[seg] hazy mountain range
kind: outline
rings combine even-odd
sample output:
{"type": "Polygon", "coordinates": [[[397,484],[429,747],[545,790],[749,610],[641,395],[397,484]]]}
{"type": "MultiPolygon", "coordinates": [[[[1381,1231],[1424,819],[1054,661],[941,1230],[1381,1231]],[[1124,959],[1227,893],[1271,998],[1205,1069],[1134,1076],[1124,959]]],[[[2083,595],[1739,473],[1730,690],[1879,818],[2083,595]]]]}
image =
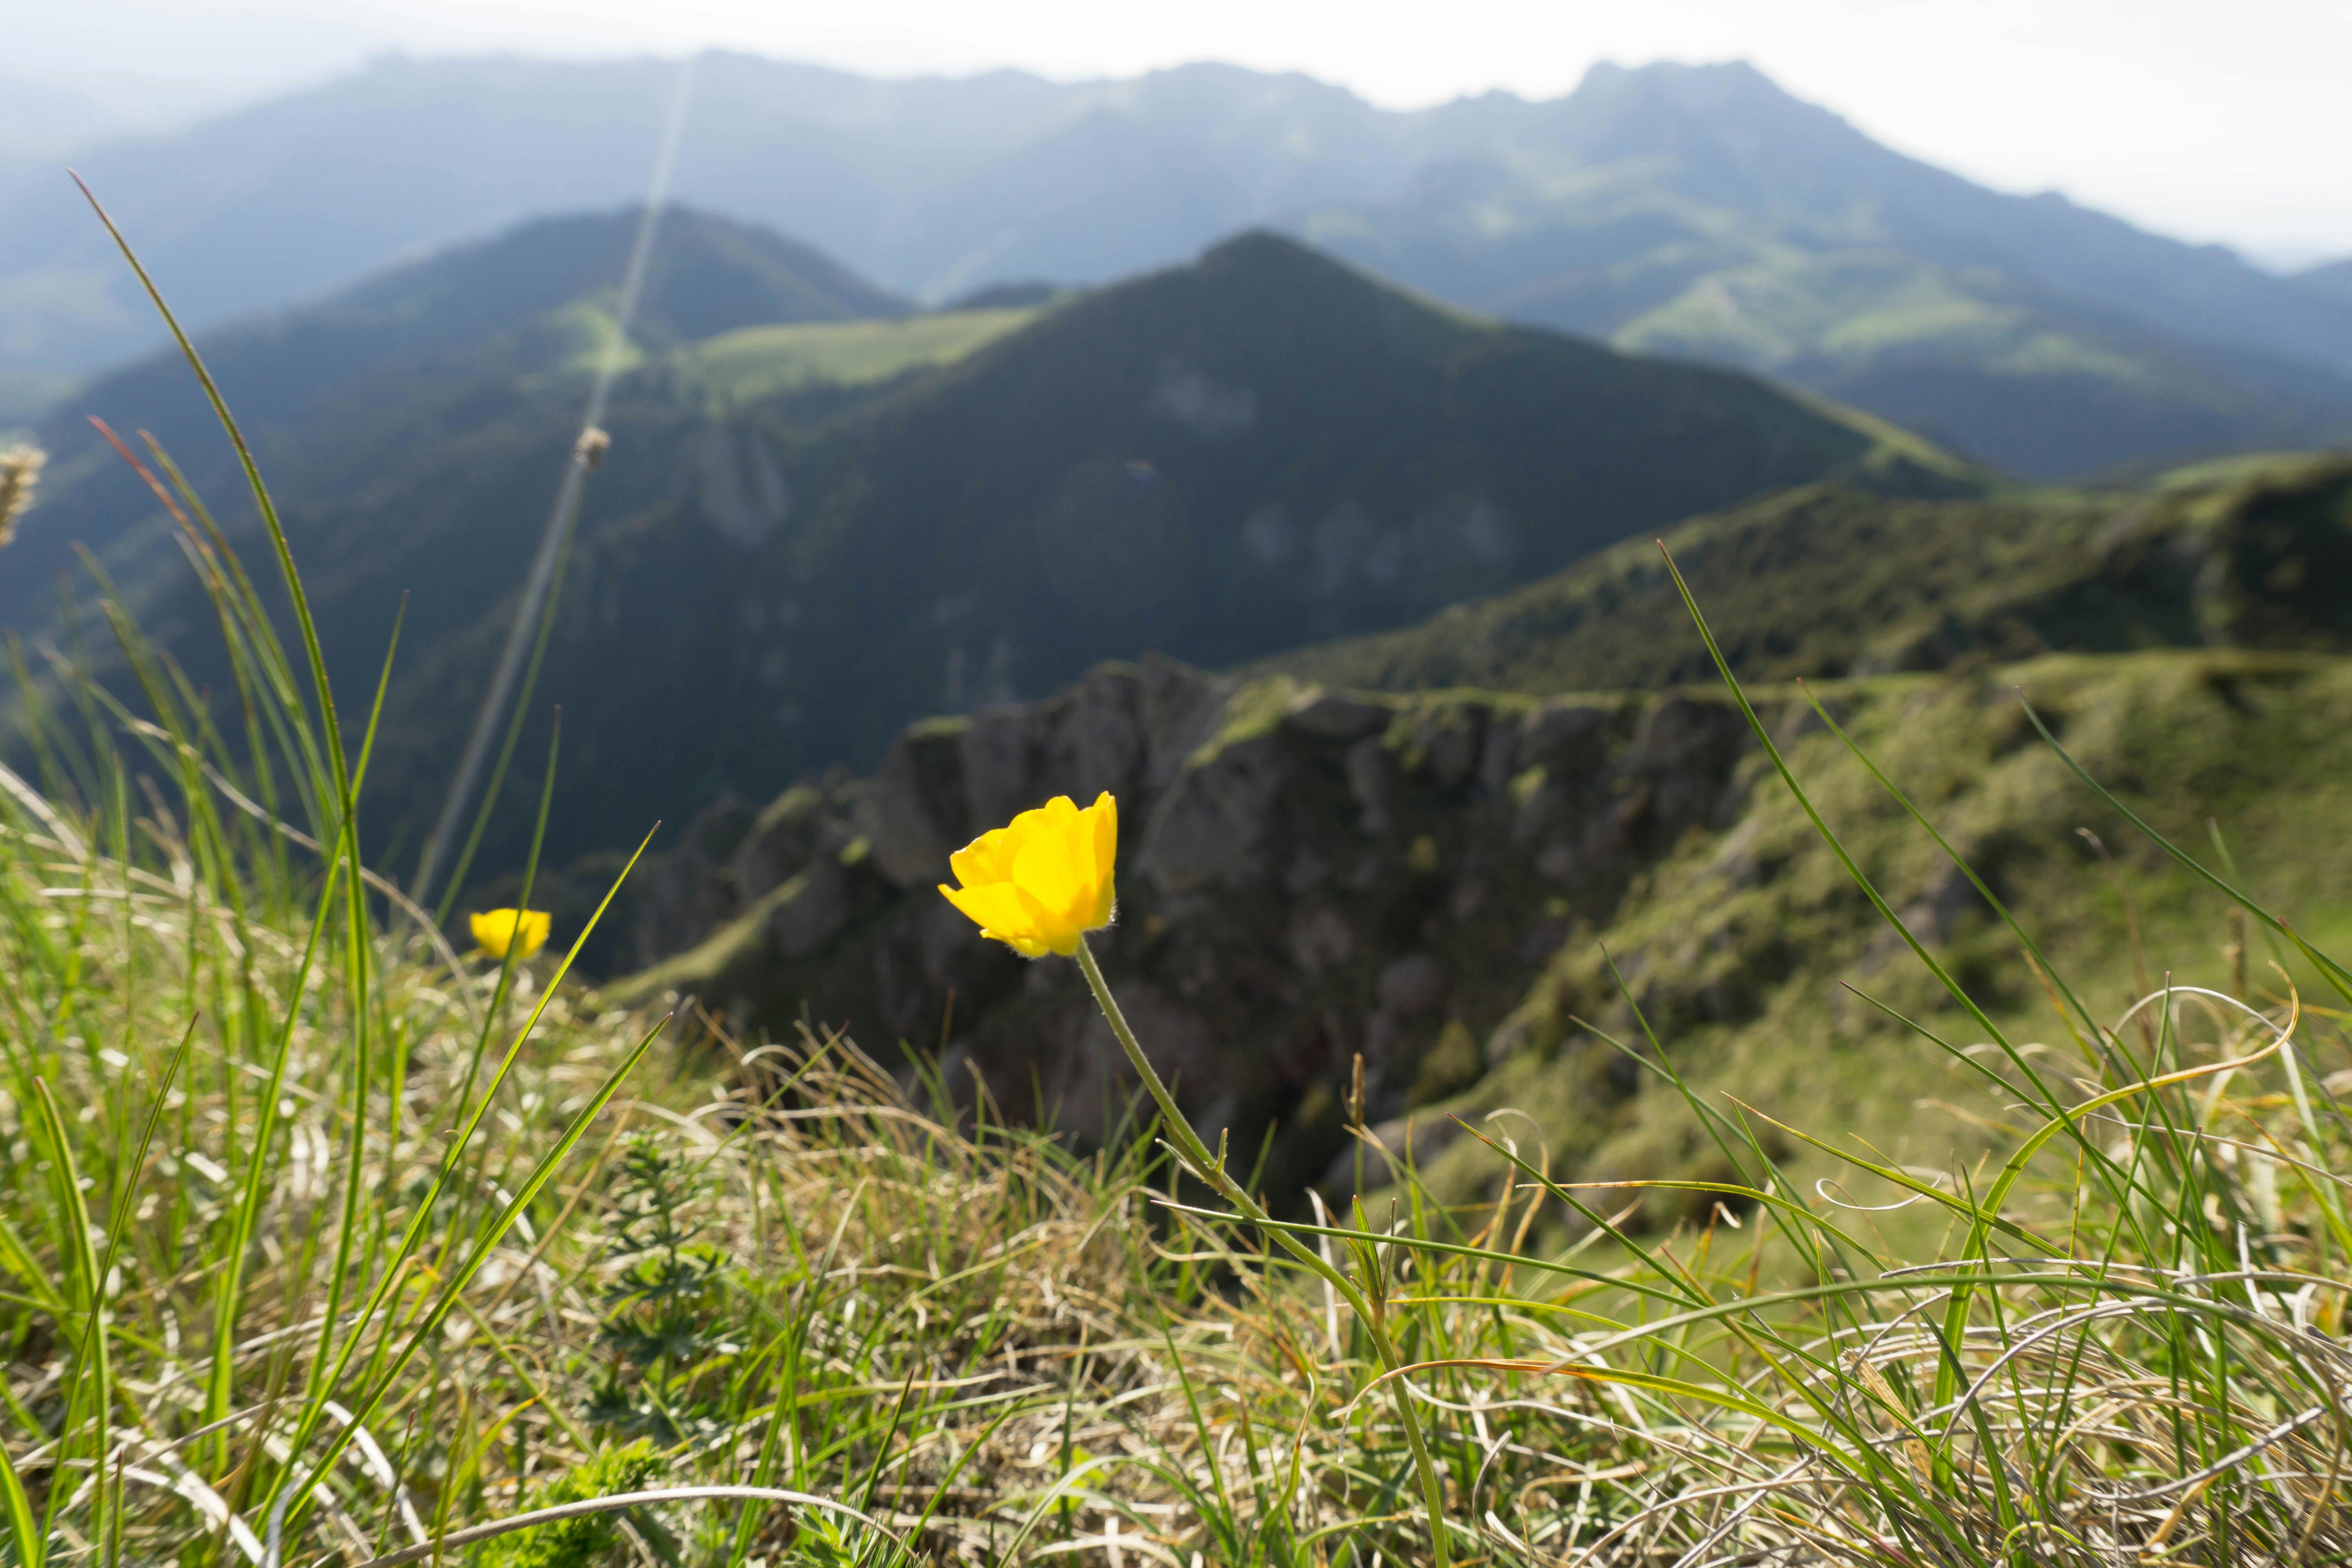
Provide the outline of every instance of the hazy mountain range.
{"type": "Polygon", "coordinates": [[[2322,289],[2343,299],[2352,300],[2352,258],[2311,268],[2300,275],[2300,280],[2307,287],[2322,289]]]}
{"type": "MultiPolygon", "coordinates": [[[[2336,272],[2278,279],[2222,250],[2168,241],[2056,198],[2000,195],[1889,151],[1744,66],[1596,68],[1573,94],[1542,102],[1495,93],[1412,114],[1385,111],[1316,80],[1203,64],[1123,81],[1061,85],[1012,71],[965,79],[882,81],[736,55],[699,59],[677,189],[687,201],[798,236],[895,291],[934,301],[1010,279],[1093,284],[1180,259],[1244,226],[1270,224],[1449,301],[1640,349],[1732,363],[1839,396],[2016,471],[2051,476],[2202,450],[2327,442],[2352,431],[2352,292],[2336,272]]],[[[537,215],[619,205],[641,192],[678,68],[664,61],[578,64],[504,59],[378,63],[355,76],[166,136],[93,151],[79,165],[196,324],[310,298],[386,266],[537,215]]],[[[0,416],[156,341],[155,327],[68,182],[0,182],[0,416]]]]}
{"type": "MultiPolygon", "coordinates": [[[[1049,305],[919,313],[803,246],[689,209],[668,214],[608,421],[614,446],[592,489],[535,710],[567,706],[562,848],[600,847],[723,794],[763,794],[804,770],[871,761],[898,728],[927,714],[1041,695],[1099,660],[1152,649],[1212,666],[1413,621],[1450,603],[1530,581],[1641,530],[1789,486],[1833,478],[1906,493],[1970,493],[1983,476],[1895,430],[1728,371],[1632,357],[1558,333],[1504,326],[1433,306],[1275,235],[1244,235],[1181,267],[1049,305]]],[[[535,223],[257,326],[208,333],[205,352],[270,474],[340,679],[371,680],[405,594],[405,631],[373,784],[387,830],[415,832],[478,698],[576,422],[588,372],[611,338],[614,284],[636,219],[629,213],[535,223]]],[[[84,546],[199,686],[227,689],[208,611],[156,505],[81,417],[155,432],[227,520],[250,515],[233,458],[182,366],[162,356],[79,393],[40,433],[56,455],[39,519],[11,552],[0,619],[54,640],[53,584],[84,546]]]]}
{"type": "Polygon", "coordinates": [[[43,84],[0,75],[0,170],[21,167],[124,136],[135,129],[128,120],[92,100],[43,84]]]}

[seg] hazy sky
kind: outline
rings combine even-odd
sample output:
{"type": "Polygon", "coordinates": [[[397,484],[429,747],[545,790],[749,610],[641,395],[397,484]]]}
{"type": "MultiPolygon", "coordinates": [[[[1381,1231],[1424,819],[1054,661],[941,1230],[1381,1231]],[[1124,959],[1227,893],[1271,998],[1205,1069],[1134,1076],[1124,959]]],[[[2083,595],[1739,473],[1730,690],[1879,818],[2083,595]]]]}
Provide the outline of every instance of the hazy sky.
{"type": "Polygon", "coordinates": [[[1185,0],[1180,5],[1076,0],[0,0],[8,52],[0,72],[99,95],[119,111],[167,116],[329,74],[383,50],[598,56],[729,47],[882,74],[960,73],[1012,65],[1063,79],[1126,74],[1202,58],[1310,72],[1389,106],[1416,106],[1497,87],[1537,97],[1567,91],[1594,59],[1705,61],[1741,56],[1891,144],[2003,189],[2056,189],[2168,234],[2230,243],[2274,261],[2352,253],[2352,0],[1185,0]]]}

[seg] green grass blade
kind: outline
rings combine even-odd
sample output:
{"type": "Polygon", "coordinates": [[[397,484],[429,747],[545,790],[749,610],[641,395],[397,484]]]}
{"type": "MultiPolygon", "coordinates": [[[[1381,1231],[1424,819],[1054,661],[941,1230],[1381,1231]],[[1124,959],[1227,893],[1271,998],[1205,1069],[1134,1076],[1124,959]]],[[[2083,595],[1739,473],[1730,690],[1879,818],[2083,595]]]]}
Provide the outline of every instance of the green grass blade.
{"type": "Polygon", "coordinates": [[[2030,721],[2061,761],[2104,802],[2176,861],[2290,942],[2326,976],[2346,1002],[2352,1005],[2352,972],[2314,948],[2286,922],[2182,849],[2115,796],[2070,754],[2032,706],[2021,696],[2021,704],[2030,721]]]}
{"type": "Polygon", "coordinates": [[[381,1373],[375,1385],[354,1407],[352,1419],[341,1424],[326,1450],[296,1486],[292,1501],[297,1508],[310,1495],[391,1389],[392,1382],[433,1334],[436,1333],[466,1289],[520,1216],[534,1203],[588,1129],[605,1109],[668,1023],[667,1016],[646,1034],[635,1047],[610,1073],[551,1147],[545,1151],[498,1216],[478,1239],[469,1258],[446,1279],[432,1305],[415,1327],[404,1346],[381,1373]]]}

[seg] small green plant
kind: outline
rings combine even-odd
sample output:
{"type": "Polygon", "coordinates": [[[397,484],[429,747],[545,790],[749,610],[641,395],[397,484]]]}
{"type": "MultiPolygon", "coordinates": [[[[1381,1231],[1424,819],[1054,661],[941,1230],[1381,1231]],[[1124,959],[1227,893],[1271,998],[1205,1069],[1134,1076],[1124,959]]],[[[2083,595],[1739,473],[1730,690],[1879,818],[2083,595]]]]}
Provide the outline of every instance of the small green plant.
{"type": "MultiPolygon", "coordinates": [[[[619,1541],[622,1511],[584,1514],[513,1531],[483,1543],[474,1557],[478,1568],[596,1568],[608,1562],[619,1541]]],[[[663,1466],[652,1442],[641,1439],[620,1448],[601,1450],[531,1493],[528,1507],[532,1510],[642,1490],[663,1466]]],[[[668,1545],[668,1532],[646,1517],[631,1521],[668,1545]]]]}
{"type": "Polygon", "coordinates": [[[656,1132],[632,1134],[625,1144],[607,1223],[604,1265],[612,1273],[603,1294],[604,1319],[599,1339],[609,1357],[589,1406],[589,1420],[600,1429],[652,1438],[666,1446],[712,1436],[723,1429],[711,1370],[727,1354],[722,1319],[728,1299],[725,1256],[715,1245],[697,1239],[708,1226],[694,1214],[706,1196],[707,1184],[691,1163],[656,1132]]]}

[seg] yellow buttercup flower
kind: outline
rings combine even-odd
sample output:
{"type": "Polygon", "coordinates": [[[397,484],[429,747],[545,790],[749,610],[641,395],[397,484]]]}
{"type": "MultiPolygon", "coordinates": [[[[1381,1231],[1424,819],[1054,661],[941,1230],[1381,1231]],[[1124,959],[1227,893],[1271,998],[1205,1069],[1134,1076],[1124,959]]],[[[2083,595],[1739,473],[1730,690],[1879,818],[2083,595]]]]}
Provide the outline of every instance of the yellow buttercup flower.
{"type": "Polygon", "coordinates": [[[527,959],[538,952],[549,938],[551,916],[546,911],[520,910],[509,908],[471,914],[469,921],[471,932],[479,950],[493,959],[505,960],[510,946],[520,942],[520,957],[527,959]]]}
{"type": "Polygon", "coordinates": [[[1084,932],[1110,925],[1114,910],[1114,865],[1117,844],[1117,807],[1107,791],[1083,811],[1066,795],[1016,816],[1009,826],[987,833],[950,857],[950,867],[961,888],[940,887],[942,895],[982,927],[983,936],[1003,942],[1028,957],[1076,954],[1084,932]]]}
{"type": "Polygon", "coordinates": [[[1408,1363],[1356,1279],[1285,1228],[1226,1171],[1221,1153],[1213,1155],[1145,1053],[1117,1001],[1084,934],[1111,923],[1118,812],[1108,792],[1084,811],[1062,795],[973,841],[950,858],[961,889],[940,885],[942,895],[982,927],[982,933],[1034,958],[1050,952],[1074,957],[1129,1064],[1160,1110],[1160,1130],[1185,1167],[1305,1267],[1318,1273],[1370,1330],[1414,1456],[1430,1525],[1433,1559],[1442,1568],[1450,1561],[1443,1481],[1417,1432],[1423,1414],[1401,1379],[1408,1363]]]}

